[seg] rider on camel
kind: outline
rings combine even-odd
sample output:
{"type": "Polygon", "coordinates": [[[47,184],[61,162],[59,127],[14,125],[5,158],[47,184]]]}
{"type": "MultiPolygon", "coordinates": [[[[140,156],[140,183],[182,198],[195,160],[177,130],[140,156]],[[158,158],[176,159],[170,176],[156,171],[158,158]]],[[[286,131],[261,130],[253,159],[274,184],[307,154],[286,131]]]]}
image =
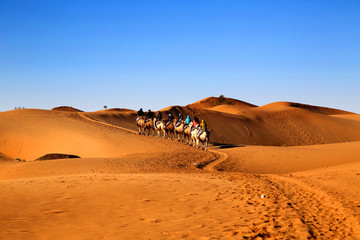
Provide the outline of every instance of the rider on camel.
{"type": "Polygon", "coordinates": [[[195,115],[193,122],[192,121],[193,124],[192,129],[190,130],[192,130],[197,127],[198,124],[199,126],[199,120],[195,115]]]}
{"type": "Polygon", "coordinates": [[[206,120],[202,120],[202,122],[200,124],[200,131],[199,129],[197,137],[199,137],[203,132],[207,130],[207,125],[205,121],[206,120]]]}
{"type": "Polygon", "coordinates": [[[188,125],[192,122],[191,121],[189,114],[185,120],[185,124],[188,125]]]}
{"type": "Polygon", "coordinates": [[[144,113],[142,108],[140,108],[140,110],[138,112],[138,116],[144,116],[144,113]]]}
{"type": "Polygon", "coordinates": [[[204,130],[208,129],[207,128],[207,125],[205,121],[206,120],[202,120],[202,122],[200,124],[200,128],[204,130]]]}
{"type": "Polygon", "coordinates": [[[161,121],[162,119],[162,115],[160,111],[158,111],[158,116],[157,117],[158,121],[161,121]]]}
{"type": "Polygon", "coordinates": [[[154,117],[154,113],[149,109],[147,113],[146,112],[146,116],[144,124],[145,126],[145,124],[149,118],[150,119],[152,120],[154,117]]]}
{"type": "Polygon", "coordinates": [[[157,125],[157,124],[161,122],[162,120],[162,115],[160,111],[158,111],[157,119],[155,124],[154,127],[155,129],[157,125]]]}
{"type": "Polygon", "coordinates": [[[173,117],[171,113],[170,114],[169,112],[168,117],[165,127],[167,127],[167,126],[173,119],[173,117]]]}
{"type": "Polygon", "coordinates": [[[183,121],[183,116],[181,112],[180,112],[178,116],[179,116],[179,118],[176,123],[175,126],[177,126],[177,124],[183,121]]]}
{"type": "Polygon", "coordinates": [[[191,122],[190,116],[188,115],[185,120],[185,125],[184,123],[183,130],[184,130],[188,127],[191,122]]]}

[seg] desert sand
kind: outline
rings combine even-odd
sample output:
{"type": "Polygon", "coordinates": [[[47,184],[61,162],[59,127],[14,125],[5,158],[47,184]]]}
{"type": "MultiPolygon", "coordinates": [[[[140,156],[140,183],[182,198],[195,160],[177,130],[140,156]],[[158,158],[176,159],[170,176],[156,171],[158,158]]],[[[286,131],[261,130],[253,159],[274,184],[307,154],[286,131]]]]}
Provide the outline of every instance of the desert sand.
{"type": "Polygon", "coordinates": [[[171,106],[162,110],[164,116],[170,112],[196,115],[208,122],[211,146],[209,151],[193,148],[181,142],[149,136],[138,136],[135,123],[136,111],[118,108],[87,113],[71,107],[58,107],[51,110],[27,109],[0,112],[0,239],[244,239],[360,239],[360,115],[345,111],[290,102],[280,102],[259,106],[234,99],[222,99],[211,97],[186,106],[171,106]],[[81,158],[36,160],[44,155],[53,153],[75,155],[81,158]]]}

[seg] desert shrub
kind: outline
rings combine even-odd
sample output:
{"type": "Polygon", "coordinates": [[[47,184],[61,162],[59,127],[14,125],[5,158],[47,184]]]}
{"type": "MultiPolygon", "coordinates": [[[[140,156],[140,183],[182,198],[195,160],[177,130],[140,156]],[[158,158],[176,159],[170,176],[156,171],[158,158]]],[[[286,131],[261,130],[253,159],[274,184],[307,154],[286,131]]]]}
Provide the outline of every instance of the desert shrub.
{"type": "Polygon", "coordinates": [[[219,103],[222,104],[225,100],[225,99],[224,95],[220,95],[218,99],[219,103]]]}
{"type": "Polygon", "coordinates": [[[235,103],[231,100],[225,98],[224,95],[220,95],[217,100],[214,104],[214,106],[221,105],[234,105],[235,103]]]}

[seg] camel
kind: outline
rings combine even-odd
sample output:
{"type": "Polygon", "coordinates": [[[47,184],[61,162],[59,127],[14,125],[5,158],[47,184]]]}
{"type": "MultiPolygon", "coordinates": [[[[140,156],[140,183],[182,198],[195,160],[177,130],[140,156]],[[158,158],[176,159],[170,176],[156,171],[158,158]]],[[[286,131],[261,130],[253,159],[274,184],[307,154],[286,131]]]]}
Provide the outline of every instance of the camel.
{"type": "Polygon", "coordinates": [[[194,147],[195,147],[197,134],[198,132],[198,127],[195,127],[189,130],[192,132],[190,132],[191,138],[190,143],[191,141],[190,146],[192,145],[194,147]]]}
{"type": "Polygon", "coordinates": [[[184,134],[184,139],[187,144],[191,145],[191,133],[192,121],[189,125],[185,125],[183,132],[184,134]]]}
{"type": "Polygon", "coordinates": [[[145,120],[145,117],[143,116],[138,116],[136,120],[136,123],[139,130],[139,135],[144,134],[145,134],[143,125],[145,120]]]}
{"type": "Polygon", "coordinates": [[[166,135],[164,127],[165,127],[165,125],[163,121],[157,121],[156,117],[154,120],[154,124],[157,138],[158,137],[161,137],[161,132],[163,132],[163,137],[164,139],[166,135]]]}
{"type": "Polygon", "coordinates": [[[154,124],[152,119],[150,119],[145,123],[144,128],[144,135],[146,130],[147,130],[147,135],[149,136],[151,132],[152,131],[153,131],[153,135],[155,135],[155,133],[154,124]]]}
{"type": "Polygon", "coordinates": [[[166,123],[164,119],[163,121],[164,125],[165,126],[167,127],[164,128],[166,133],[166,137],[165,138],[171,137],[170,138],[170,139],[174,139],[175,135],[174,130],[174,120],[173,120],[166,126],[165,124],[166,123]]]}
{"type": "Polygon", "coordinates": [[[197,148],[199,148],[199,143],[202,142],[202,149],[205,150],[203,149],[207,150],[208,148],[209,139],[210,135],[209,131],[206,130],[201,133],[199,137],[198,134],[198,133],[200,129],[198,127],[194,129],[191,132],[191,136],[193,143],[193,147],[195,147],[195,141],[196,143],[197,148]]]}
{"type": "Polygon", "coordinates": [[[185,124],[184,125],[184,121],[183,122],[182,120],[178,126],[174,126],[174,132],[175,138],[177,134],[178,136],[178,141],[184,141],[184,133],[183,128],[185,124]],[[182,137],[180,140],[181,135],[182,137]]]}

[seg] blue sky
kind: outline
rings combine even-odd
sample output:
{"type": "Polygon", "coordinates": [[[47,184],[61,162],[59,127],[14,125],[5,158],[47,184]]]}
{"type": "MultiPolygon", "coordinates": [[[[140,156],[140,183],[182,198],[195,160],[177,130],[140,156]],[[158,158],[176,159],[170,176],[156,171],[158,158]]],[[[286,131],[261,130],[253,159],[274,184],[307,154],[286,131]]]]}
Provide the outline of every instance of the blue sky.
{"type": "Polygon", "coordinates": [[[34,1],[0,0],[0,111],[10,110],[17,106],[48,109],[65,104],[88,111],[101,110],[103,105],[136,109],[140,108],[157,110],[172,105],[185,105],[209,96],[223,95],[260,105],[278,101],[291,101],[343,109],[360,113],[360,0],[332,1],[311,0],[273,1],[269,0],[219,1],[139,1],[135,0],[121,1],[34,1]]]}

